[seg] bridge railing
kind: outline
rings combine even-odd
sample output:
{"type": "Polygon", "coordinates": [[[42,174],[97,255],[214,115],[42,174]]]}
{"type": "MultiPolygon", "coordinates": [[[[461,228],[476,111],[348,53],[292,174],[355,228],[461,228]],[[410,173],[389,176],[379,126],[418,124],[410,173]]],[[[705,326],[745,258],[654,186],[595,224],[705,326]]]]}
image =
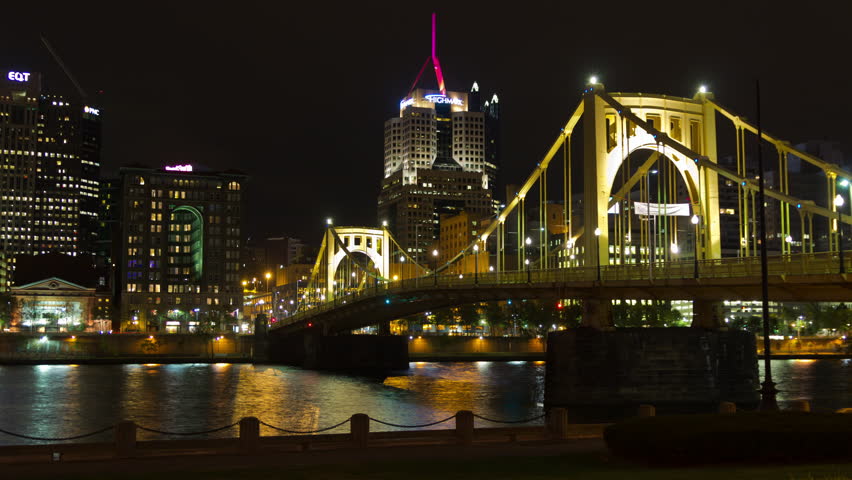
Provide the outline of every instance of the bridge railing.
{"type": "MultiPolygon", "coordinates": [[[[695,261],[691,260],[621,265],[602,265],[598,267],[579,267],[538,270],[530,270],[437,275],[400,280],[379,284],[361,291],[339,296],[283,319],[278,325],[288,325],[347,304],[392,293],[403,293],[409,291],[455,288],[491,288],[516,284],[569,283],[595,283],[599,277],[602,287],[608,282],[632,281],[645,282],[680,279],[731,279],[761,276],[760,257],[737,257],[697,261],[697,278],[695,261]]],[[[770,276],[838,274],[840,267],[837,251],[820,253],[774,256],[768,257],[768,272],[770,276]]],[[[844,261],[848,269],[851,255],[846,255],[844,261]]]]}

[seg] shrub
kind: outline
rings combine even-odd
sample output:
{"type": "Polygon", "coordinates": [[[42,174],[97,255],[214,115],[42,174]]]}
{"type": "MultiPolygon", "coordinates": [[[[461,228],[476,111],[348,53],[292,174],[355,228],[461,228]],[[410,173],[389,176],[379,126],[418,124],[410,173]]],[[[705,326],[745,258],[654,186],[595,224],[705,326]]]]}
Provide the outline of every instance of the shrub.
{"type": "Polygon", "coordinates": [[[790,412],[768,413],[742,412],[736,414],[676,415],[633,419],[606,427],[603,438],[614,456],[650,464],[698,464],[736,462],[788,462],[846,460],[852,459],[852,415],[829,413],[806,413],[790,412]]]}

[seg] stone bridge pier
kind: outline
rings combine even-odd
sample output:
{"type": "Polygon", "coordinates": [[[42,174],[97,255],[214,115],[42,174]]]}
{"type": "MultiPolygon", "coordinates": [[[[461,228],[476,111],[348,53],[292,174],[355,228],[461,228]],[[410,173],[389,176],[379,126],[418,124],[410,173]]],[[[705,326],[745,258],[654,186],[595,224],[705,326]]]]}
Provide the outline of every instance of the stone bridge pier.
{"type": "Polygon", "coordinates": [[[348,371],[379,371],[402,370],[409,368],[408,345],[408,337],[396,335],[373,335],[327,334],[319,328],[310,328],[285,334],[272,332],[265,335],[265,358],[255,357],[255,363],[268,363],[298,366],[308,369],[348,371]]]}
{"type": "Polygon", "coordinates": [[[569,407],[588,420],[602,419],[621,414],[633,415],[640,404],[652,404],[662,411],[714,411],[720,401],[730,401],[747,408],[757,407],[759,382],[755,337],[752,333],[722,329],[717,302],[696,301],[693,327],[670,328],[613,328],[609,300],[588,300],[584,310],[583,327],[550,333],[547,340],[545,388],[545,407],[569,407]]]}

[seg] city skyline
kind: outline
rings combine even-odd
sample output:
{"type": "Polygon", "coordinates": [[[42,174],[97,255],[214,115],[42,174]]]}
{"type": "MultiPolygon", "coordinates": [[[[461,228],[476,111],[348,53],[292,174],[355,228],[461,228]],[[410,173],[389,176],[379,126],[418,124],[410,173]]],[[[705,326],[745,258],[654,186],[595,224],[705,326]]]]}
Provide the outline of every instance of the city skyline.
{"type": "MultiPolygon", "coordinates": [[[[237,167],[253,177],[248,192],[249,211],[262,210],[268,216],[249,215],[250,232],[284,232],[312,240],[320,236],[325,217],[335,217],[340,224],[372,224],[382,168],[382,122],[394,113],[428,51],[431,7],[406,10],[359,6],[331,16],[305,6],[278,12],[267,7],[237,13],[207,10],[200,16],[193,8],[173,9],[167,17],[143,11],[129,23],[108,8],[38,17],[38,22],[16,22],[1,34],[5,45],[13,46],[0,52],[0,64],[43,72],[53,88],[71,90],[60,70],[37,38],[42,32],[104,113],[103,170],[109,176],[125,164],[144,163],[156,168],[166,164],[190,163],[217,171],[237,167]],[[327,165],[335,165],[337,174],[329,175],[327,165]]],[[[681,14],[662,8],[651,11],[620,9],[638,25],[634,30],[602,14],[597,27],[586,21],[594,10],[546,8],[517,11],[469,6],[438,10],[438,48],[448,89],[465,91],[476,80],[485,92],[498,91],[503,107],[503,176],[509,181],[521,182],[554,138],[577,101],[589,74],[597,74],[610,91],[639,91],[691,97],[700,84],[706,84],[722,104],[751,118],[754,110],[754,78],[761,78],[764,129],[794,142],[825,139],[851,144],[841,116],[850,101],[830,94],[843,88],[841,76],[820,74],[834,67],[831,46],[841,42],[841,15],[828,9],[803,11],[716,7],[701,13],[720,30],[696,36],[705,29],[700,16],[681,14]],[[792,21],[797,18],[793,36],[776,27],[792,21]],[[782,68],[806,57],[811,68],[782,68]],[[741,43],[727,34],[741,31],[741,43]]]]}

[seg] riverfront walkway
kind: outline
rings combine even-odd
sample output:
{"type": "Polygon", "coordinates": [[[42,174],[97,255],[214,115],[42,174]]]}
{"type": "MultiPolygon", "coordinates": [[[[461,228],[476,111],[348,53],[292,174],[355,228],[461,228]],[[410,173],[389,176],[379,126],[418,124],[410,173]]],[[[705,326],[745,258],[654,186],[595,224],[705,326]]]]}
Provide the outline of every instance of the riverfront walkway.
{"type": "Polygon", "coordinates": [[[80,479],[103,480],[119,478],[130,480],[154,479],[158,480],[273,479],[311,479],[428,480],[479,479],[500,480],[534,478],[539,480],[556,479],[674,479],[707,480],[711,479],[756,480],[773,479],[796,480],[829,478],[833,480],[852,479],[852,465],[725,466],[702,469],[692,468],[651,468],[623,462],[611,458],[601,438],[555,442],[510,443],[466,446],[450,445],[393,447],[256,455],[225,455],[113,460],[93,462],[60,462],[49,464],[3,465],[4,476],[9,478],[80,479]]]}

